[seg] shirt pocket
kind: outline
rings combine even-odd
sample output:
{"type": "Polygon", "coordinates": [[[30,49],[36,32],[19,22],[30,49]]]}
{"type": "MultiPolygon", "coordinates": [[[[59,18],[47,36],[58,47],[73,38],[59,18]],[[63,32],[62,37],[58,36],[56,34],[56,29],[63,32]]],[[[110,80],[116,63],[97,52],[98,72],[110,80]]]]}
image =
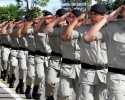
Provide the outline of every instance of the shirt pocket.
{"type": "Polygon", "coordinates": [[[107,50],[106,45],[106,43],[104,42],[102,43],[101,44],[101,49],[103,50],[107,50]]]}
{"type": "Polygon", "coordinates": [[[125,34],[121,34],[117,33],[113,35],[115,36],[113,38],[114,42],[114,45],[113,46],[115,50],[121,51],[125,51],[125,34]]]}
{"type": "Polygon", "coordinates": [[[87,48],[94,48],[95,46],[95,42],[97,41],[89,42],[84,41],[84,46],[87,48]]]}
{"type": "Polygon", "coordinates": [[[43,42],[44,42],[46,38],[44,33],[38,33],[37,35],[37,39],[43,42]]]}
{"type": "Polygon", "coordinates": [[[65,41],[64,43],[68,46],[74,46],[74,40],[70,40],[72,41],[65,41]]]}

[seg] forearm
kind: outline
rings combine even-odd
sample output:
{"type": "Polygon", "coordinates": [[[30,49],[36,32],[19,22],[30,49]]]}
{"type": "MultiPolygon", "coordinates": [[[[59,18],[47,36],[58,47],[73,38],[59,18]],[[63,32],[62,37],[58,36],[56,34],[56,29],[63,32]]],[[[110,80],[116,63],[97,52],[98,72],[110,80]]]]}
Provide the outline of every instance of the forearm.
{"type": "Polygon", "coordinates": [[[13,29],[15,26],[15,24],[10,27],[9,28],[7,31],[8,34],[11,34],[13,29]]]}
{"type": "Polygon", "coordinates": [[[78,22],[78,20],[77,18],[74,22],[67,26],[67,27],[63,32],[61,36],[62,39],[65,40],[69,40],[71,36],[72,32],[72,31],[75,27],[78,22]]]}
{"type": "Polygon", "coordinates": [[[47,33],[48,35],[49,31],[51,31],[53,27],[57,25],[60,21],[60,18],[59,18],[55,20],[54,21],[47,25],[43,31],[46,35],[47,33]]]}
{"type": "Polygon", "coordinates": [[[8,24],[7,24],[1,29],[0,33],[2,34],[5,33],[6,29],[8,26],[8,24]]]}
{"type": "Polygon", "coordinates": [[[21,33],[21,32],[23,28],[23,25],[21,28],[17,30],[17,31],[14,35],[15,38],[18,38],[21,33]]]}
{"type": "Polygon", "coordinates": [[[38,32],[43,25],[45,20],[44,18],[39,22],[38,23],[34,28],[34,31],[37,32],[38,32]]]}
{"type": "Polygon", "coordinates": [[[28,23],[30,24],[24,25],[24,27],[22,27],[22,31],[20,31],[24,34],[26,34],[28,29],[30,28],[28,27],[32,27],[30,26],[34,23],[32,22],[28,23]]]}
{"type": "Polygon", "coordinates": [[[88,31],[84,36],[84,40],[90,42],[95,40],[99,32],[99,31],[107,22],[106,18],[103,18],[101,21],[91,27],[88,31]]]}

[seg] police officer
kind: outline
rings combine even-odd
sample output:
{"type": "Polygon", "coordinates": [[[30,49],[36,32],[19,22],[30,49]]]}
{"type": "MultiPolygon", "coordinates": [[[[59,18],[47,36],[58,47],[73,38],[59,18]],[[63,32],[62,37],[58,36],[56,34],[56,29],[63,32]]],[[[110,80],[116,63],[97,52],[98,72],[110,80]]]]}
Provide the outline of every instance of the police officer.
{"type": "MultiPolygon", "coordinates": [[[[78,80],[80,68],[81,67],[80,64],[80,60],[79,62],[80,56],[79,52],[80,50],[78,44],[77,46],[77,41],[74,40],[76,39],[72,39],[68,41],[63,40],[63,38],[61,36],[61,34],[65,28],[66,27],[60,28],[53,28],[56,24],[57,26],[60,21],[66,20],[69,15],[69,14],[70,13],[66,14],[60,17],[56,20],[49,25],[51,26],[48,26],[49,30],[52,30],[54,34],[61,37],[62,39],[61,40],[62,56],[62,60],[60,72],[60,79],[59,86],[57,94],[57,100],[68,100],[66,99],[72,100],[72,96],[73,86],[75,89],[76,95],[78,92],[78,86],[79,82],[78,80]]],[[[73,15],[72,19],[76,18],[76,16],[82,14],[82,12],[78,10],[73,10],[72,13],[74,16],[73,15]],[[75,13],[76,11],[77,13],[77,14],[75,13]]],[[[72,21],[68,22],[71,23],[71,22],[72,21]]]]}
{"type": "Polygon", "coordinates": [[[101,21],[97,23],[93,26],[92,27],[87,33],[84,37],[84,40],[88,42],[90,42],[96,40],[105,41],[107,45],[105,46],[107,46],[108,68],[107,81],[108,95],[108,100],[124,100],[125,98],[125,85],[124,87],[125,81],[125,72],[124,74],[125,68],[124,56],[125,54],[125,41],[124,43],[125,37],[125,21],[124,23],[125,18],[125,2],[123,2],[124,5],[122,6],[121,6],[110,14],[105,16],[101,21]],[[116,18],[121,10],[122,10],[122,12],[123,20],[113,21],[116,18]],[[108,22],[109,22],[106,26],[105,24],[108,22]],[[108,21],[112,21],[113,22],[110,22],[108,21]]]}
{"type": "Polygon", "coordinates": [[[4,47],[0,48],[3,50],[1,50],[2,52],[2,56],[1,54],[2,58],[2,62],[1,60],[2,64],[3,70],[3,81],[7,80],[6,79],[7,74],[8,74],[8,78],[7,82],[9,83],[9,56],[11,48],[10,49],[11,45],[10,47],[10,40],[9,31],[10,27],[14,24],[11,22],[7,22],[1,30],[2,45],[4,47]]]}
{"type": "Polygon", "coordinates": [[[23,30],[22,31],[24,35],[25,33],[27,43],[28,45],[28,56],[27,67],[27,71],[26,84],[26,88],[25,95],[27,99],[31,99],[32,97],[31,93],[31,89],[32,87],[30,86],[34,84],[32,84],[34,79],[35,73],[35,65],[34,60],[36,48],[35,44],[34,31],[34,26],[37,22],[38,20],[39,22],[39,18],[37,21],[37,18],[33,20],[34,19],[30,16],[26,19],[28,20],[25,24],[23,30]]]}
{"type": "Polygon", "coordinates": [[[27,51],[28,44],[27,43],[26,36],[23,31],[24,31],[25,23],[28,21],[32,21],[33,18],[30,16],[26,16],[23,23],[22,27],[19,28],[16,33],[17,35],[16,39],[17,38],[18,38],[19,42],[20,45],[18,54],[17,54],[19,69],[19,82],[16,88],[16,92],[22,94],[24,94],[24,84],[26,80],[27,65],[28,49],[27,51]],[[20,38],[19,36],[20,34],[20,38]]]}
{"type": "MultiPolygon", "coordinates": [[[[0,47],[1,45],[0,50],[0,64],[1,76],[0,77],[3,78],[3,71],[2,62],[2,58],[1,60],[2,56],[2,47],[3,49],[2,43],[2,39],[0,34],[0,47]]],[[[0,23],[0,30],[3,28],[6,23],[7,22],[2,22],[4,23],[0,23]]]]}
{"type": "MultiPolygon", "coordinates": [[[[52,50],[50,59],[49,60],[49,64],[46,75],[46,84],[45,82],[46,90],[46,100],[54,100],[54,97],[53,96],[55,92],[56,86],[57,88],[57,83],[59,83],[59,75],[61,60],[62,54],[61,47],[61,43],[60,34],[61,34],[63,29],[65,29],[64,25],[65,26],[67,26],[66,20],[62,21],[64,20],[60,21],[57,25],[58,26],[53,27],[55,26],[51,27],[53,26],[50,24],[52,24],[55,22],[51,23],[43,30],[44,32],[44,33],[48,34],[49,38],[49,43],[52,50]],[[53,28],[51,31],[50,32],[50,28],[53,28]]],[[[54,17],[61,17],[62,16],[66,14],[67,12],[67,10],[63,9],[58,9],[56,12],[56,16],[53,17],[52,21],[53,19],[54,21],[54,17]]],[[[58,18],[55,18],[56,19],[58,18]]]]}
{"type": "Polygon", "coordinates": [[[74,33],[74,37],[79,39],[80,40],[81,58],[81,66],[82,68],[80,74],[80,81],[79,79],[80,85],[79,96],[79,100],[98,100],[102,99],[105,100],[107,97],[106,81],[107,65],[106,67],[107,61],[107,56],[105,43],[100,41],[94,41],[90,43],[83,41],[83,38],[80,38],[92,25],[100,21],[104,16],[106,12],[106,10],[104,6],[100,4],[96,4],[92,6],[90,12],[91,12],[91,16],[92,24],[84,26],[85,25],[80,26],[78,30],[77,28],[77,32],[71,31],[74,29],[75,29],[76,24],[80,21],[82,21],[84,14],[80,16],[70,25],[69,26],[64,32],[68,34],[67,37],[69,37],[73,35],[74,33]]]}
{"type": "Polygon", "coordinates": [[[10,79],[9,88],[13,88],[14,86],[14,82],[16,78],[15,75],[15,71],[18,66],[18,61],[17,56],[19,48],[19,43],[18,38],[14,38],[17,36],[17,33],[16,33],[18,29],[22,26],[22,19],[23,18],[19,17],[17,19],[16,17],[15,23],[11,28],[10,35],[11,41],[10,45],[11,44],[10,60],[10,79]]]}
{"type": "MultiPolygon", "coordinates": [[[[35,58],[35,74],[34,85],[33,90],[32,97],[37,100],[40,100],[40,97],[42,93],[43,85],[45,77],[44,70],[46,73],[46,69],[48,66],[48,60],[50,56],[51,52],[51,49],[48,43],[49,43],[49,41],[48,36],[43,33],[43,31],[44,27],[48,24],[48,20],[47,22],[46,20],[44,24],[41,24],[42,21],[39,22],[41,23],[39,23],[34,27],[35,35],[36,48],[35,55],[36,53],[35,58]]],[[[51,13],[47,11],[44,16],[46,16],[53,15],[51,13]]]]}

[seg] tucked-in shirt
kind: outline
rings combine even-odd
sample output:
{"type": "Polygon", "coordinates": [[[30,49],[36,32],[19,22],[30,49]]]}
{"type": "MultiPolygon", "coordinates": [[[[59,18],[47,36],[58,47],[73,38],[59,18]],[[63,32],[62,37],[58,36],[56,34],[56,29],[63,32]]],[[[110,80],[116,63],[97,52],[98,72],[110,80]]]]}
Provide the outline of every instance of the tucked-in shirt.
{"type": "Polygon", "coordinates": [[[36,50],[38,50],[42,52],[49,53],[51,52],[51,49],[49,45],[49,41],[48,34],[47,36],[44,32],[43,34],[43,29],[47,26],[43,26],[39,31],[38,33],[35,33],[35,38],[36,46],[36,50]]]}
{"type": "Polygon", "coordinates": [[[107,50],[108,64],[109,67],[124,69],[125,69],[125,21],[121,20],[116,21],[112,22],[111,22],[106,25],[108,26],[103,27],[100,31],[100,32],[97,37],[97,40],[105,41],[107,46],[107,50]]]}

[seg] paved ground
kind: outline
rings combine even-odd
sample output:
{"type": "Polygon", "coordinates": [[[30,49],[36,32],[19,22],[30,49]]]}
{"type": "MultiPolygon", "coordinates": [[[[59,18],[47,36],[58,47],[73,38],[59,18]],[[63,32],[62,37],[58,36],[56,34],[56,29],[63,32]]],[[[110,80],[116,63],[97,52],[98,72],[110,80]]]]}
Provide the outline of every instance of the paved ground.
{"type": "MultiPolygon", "coordinates": [[[[26,99],[25,95],[23,94],[18,94],[15,92],[15,88],[8,88],[9,87],[9,83],[8,85],[7,81],[2,81],[4,80],[0,79],[0,100],[35,100],[33,99],[26,99]]],[[[16,76],[15,87],[17,86],[18,82],[18,69],[16,69],[17,71],[16,72],[16,76]]],[[[44,92],[45,94],[45,90],[44,88],[43,95],[41,96],[41,100],[45,100],[45,96],[44,92]]],[[[75,100],[75,95],[73,95],[73,97],[74,99],[72,100],[75,100]]],[[[0,75],[1,75],[1,74],[0,73],[0,75]]],[[[26,88],[26,87],[25,86],[25,88],[26,88]]],[[[74,93],[73,92],[73,94],[74,94],[74,93]]],[[[56,99],[55,98],[55,100],[56,100],[56,99]]]]}

